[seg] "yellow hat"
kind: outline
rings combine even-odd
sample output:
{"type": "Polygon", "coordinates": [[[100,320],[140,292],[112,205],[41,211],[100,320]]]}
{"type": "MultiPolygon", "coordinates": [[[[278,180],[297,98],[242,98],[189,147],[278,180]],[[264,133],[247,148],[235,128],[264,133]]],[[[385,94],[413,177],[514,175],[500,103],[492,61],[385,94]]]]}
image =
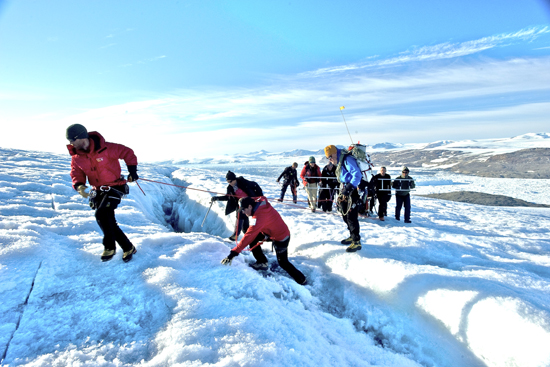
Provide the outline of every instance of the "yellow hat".
{"type": "Polygon", "coordinates": [[[324,148],[325,156],[328,157],[332,155],[337,153],[337,149],[336,146],[332,145],[329,145],[324,148]]]}

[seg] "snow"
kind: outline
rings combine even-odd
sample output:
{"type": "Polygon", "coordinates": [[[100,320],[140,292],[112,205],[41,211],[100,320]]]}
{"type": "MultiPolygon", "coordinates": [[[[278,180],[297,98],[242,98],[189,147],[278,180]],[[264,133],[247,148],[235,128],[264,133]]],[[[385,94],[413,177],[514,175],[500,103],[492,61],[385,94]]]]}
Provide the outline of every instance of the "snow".
{"type": "MultiPolygon", "coordinates": [[[[226,192],[225,174],[229,169],[259,183],[268,198],[278,197],[280,187],[275,181],[282,169],[296,159],[269,154],[264,162],[242,160],[231,164],[207,160],[202,164],[166,163],[140,164],[141,190],[135,184],[116,212],[119,224],[138,250],[131,263],[122,263],[120,247],[113,261],[101,263],[101,234],[87,202],[72,189],[69,175],[70,157],[40,152],[0,149],[0,351],[3,366],[503,366],[550,366],[550,210],[543,208],[491,207],[412,196],[412,225],[392,219],[393,198],[388,207],[389,218],[384,222],[361,218],[362,250],[351,255],[339,241],[349,235],[340,216],[305,210],[305,193],[300,190],[298,207],[271,201],[291,230],[289,260],[309,278],[305,288],[277,271],[266,277],[247,266],[254,260],[247,250],[234,259],[230,268],[219,264],[234,244],[227,241],[236,215],[224,216],[225,203],[216,201],[201,228],[212,195],[226,192]]],[[[490,179],[424,170],[410,171],[417,182],[416,194],[465,190],[507,195],[533,202],[549,204],[549,180],[490,179]]],[[[271,264],[277,261],[269,246],[263,245],[271,264]]],[[[530,141],[547,141],[543,135],[530,134],[530,141]]],[[[521,147],[528,138],[515,139],[521,147]]],[[[236,157],[225,157],[227,163],[236,157]]]]}

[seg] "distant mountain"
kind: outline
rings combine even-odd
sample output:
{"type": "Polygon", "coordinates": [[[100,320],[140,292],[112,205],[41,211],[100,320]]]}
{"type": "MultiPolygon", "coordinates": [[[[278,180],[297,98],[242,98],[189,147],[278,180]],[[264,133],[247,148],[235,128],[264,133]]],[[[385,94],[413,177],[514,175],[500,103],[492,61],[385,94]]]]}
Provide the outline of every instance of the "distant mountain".
{"type": "Polygon", "coordinates": [[[379,143],[372,146],[373,149],[394,149],[403,147],[403,145],[404,144],[384,142],[386,143],[379,143]]]}
{"type": "Polygon", "coordinates": [[[527,133],[529,134],[525,134],[510,138],[513,140],[518,140],[527,139],[525,140],[534,139],[548,139],[550,138],[550,134],[548,133],[527,133]]]}
{"type": "Polygon", "coordinates": [[[323,152],[323,150],[317,151],[313,151],[301,149],[297,149],[290,151],[281,153],[280,155],[284,157],[291,157],[306,156],[317,155],[320,153],[318,152],[323,152]]]}
{"type": "Polygon", "coordinates": [[[256,152],[251,152],[247,154],[243,155],[247,157],[254,156],[258,156],[262,155],[271,154],[267,151],[265,150],[261,150],[256,152]]]}
{"type": "Polygon", "coordinates": [[[442,141],[438,141],[431,143],[427,144],[423,149],[429,149],[443,146],[454,143],[454,141],[450,140],[440,140],[442,141]]]}
{"type": "MultiPolygon", "coordinates": [[[[390,167],[399,167],[405,164],[412,169],[448,170],[458,173],[487,177],[524,178],[539,178],[550,179],[550,133],[529,133],[509,138],[464,140],[458,141],[442,140],[429,143],[405,144],[385,142],[366,147],[375,167],[385,166],[390,167]]],[[[287,165],[289,161],[304,162],[311,156],[316,157],[318,165],[322,166],[327,163],[323,148],[316,150],[296,149],[286,152],[270,153],[265,150],[244,154],[211,158],[197,158],[190,160],[180,160],[171,162],[178,165],[205,164],[213,165],[220,164],[262,164],[267,161],[273,164],[287,165]]],[[[338,149],[344,149],[349,146],[337,145],[338,149]]]]}

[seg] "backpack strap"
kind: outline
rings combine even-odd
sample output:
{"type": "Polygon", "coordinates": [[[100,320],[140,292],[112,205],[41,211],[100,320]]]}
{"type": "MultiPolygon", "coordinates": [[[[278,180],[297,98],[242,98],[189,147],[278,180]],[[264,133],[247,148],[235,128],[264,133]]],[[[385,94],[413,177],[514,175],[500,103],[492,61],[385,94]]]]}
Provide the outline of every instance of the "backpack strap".
{"type": "Polygon", "coordinates": [[[336,169],[335,174],[338,182],[341,183],[342,183],[341,178],[340,180],[342,169],[342,168],[345,156],[349,154],[349,152],[345,152],[344,149],[341,149],[341,153],[336,169]]]}

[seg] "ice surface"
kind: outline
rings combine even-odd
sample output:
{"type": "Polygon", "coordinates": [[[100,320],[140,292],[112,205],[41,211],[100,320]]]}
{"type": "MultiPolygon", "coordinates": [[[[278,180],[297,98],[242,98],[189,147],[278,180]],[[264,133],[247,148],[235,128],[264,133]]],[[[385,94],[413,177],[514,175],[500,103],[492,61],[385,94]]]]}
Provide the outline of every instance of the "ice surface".
{"type": "MultiPolygon", "coordinates": [[[[289,162],[281,160],[241,164],[205,165],[139,164],[141,178],[187,187],[176,187],[140,180],[145,196],[134,183],[117,211],[118,222],[139,250],[130,263],[122,263],[120,248],[113,261],[101,263],[102,237],[88,204],[71,188],[68,157],[35,152],[0,149],[0,348],[6,366],[440,366],[550,366],[550,213],[549,209],[487,207],[412,196],[412,225],[392,220],[393,198],[389,205],[387,222],[361,219],[363,250],[350,255],[339,242],[349,235],[340,216],[304,210],[306,194],[300,189],[298,207],[271,201],[292,231],[289,252],[291,261],[307,276],[309,285],[302,287],[283,274],[270,272],[266,278],[246,265],[254,260],[246,250],[228,268],[219,264],[234,244],[227,242],[236,216],[224,216],[224,202],[215,202],[204,226],[200,227],[213,195],[226,192],[225,172],[229,169],[259,183],[269,198],[277,198],[280,186],[274,181],[289,162]]],[[[524,200],[550,204],[547,180],[488,179],[419,171],[410,173],[418,180],[417,194],[461,189],[513,196],[524,200]]],[[[269,246],[263,246],[270,262],[277,262],[269,246]]]]}

